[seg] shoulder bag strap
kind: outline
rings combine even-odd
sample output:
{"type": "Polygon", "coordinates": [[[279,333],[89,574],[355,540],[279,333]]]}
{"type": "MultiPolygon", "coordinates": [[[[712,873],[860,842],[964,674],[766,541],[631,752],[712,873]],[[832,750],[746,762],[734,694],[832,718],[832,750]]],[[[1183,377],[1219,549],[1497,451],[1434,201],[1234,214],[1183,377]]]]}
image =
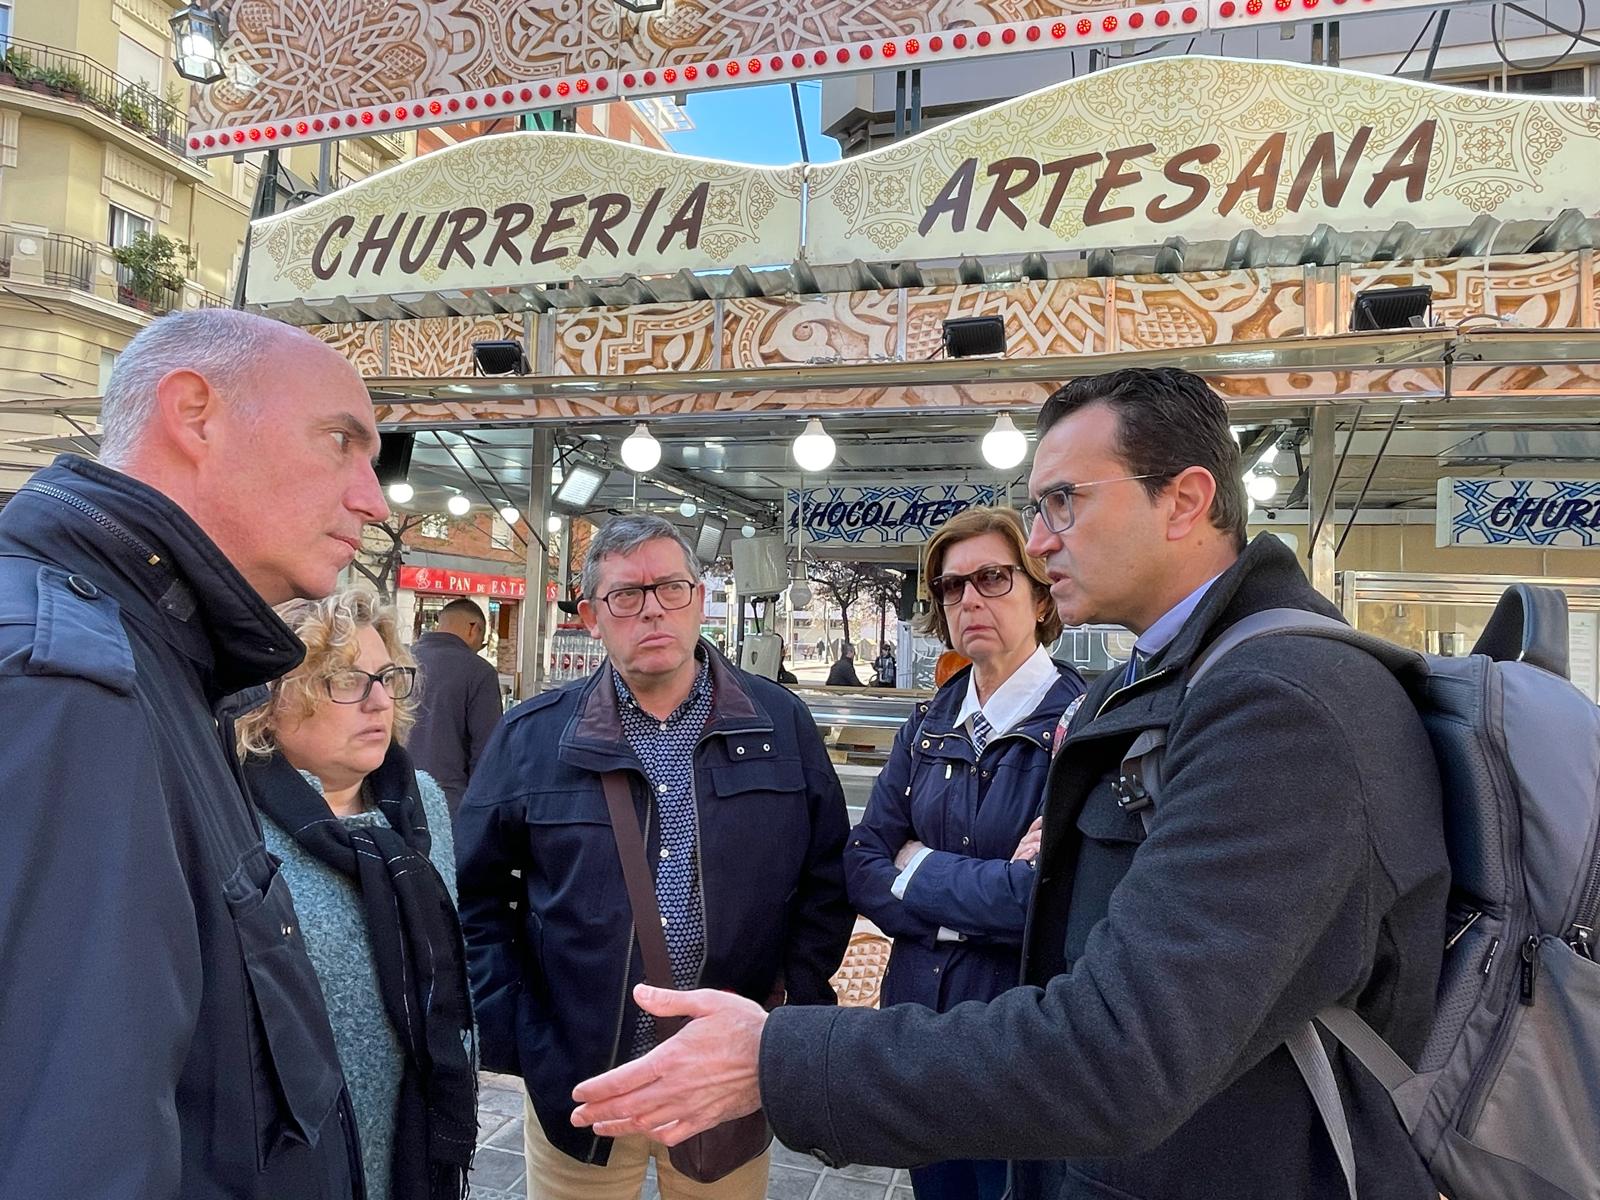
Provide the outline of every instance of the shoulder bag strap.
{"type": "MultiPolygon", "coordinates": [[[[645,970],[646,982],[657,988],[675,990],[670,956],[662,927],[653,878],[649,869],[645,845],[633,803],[627,775],[621,771],[610,771],[600,774],[645,970]]],[[[659,1041],[671,1036],[683,1025],[685,1019],[676,1017],[656,1017],[659,1041]]]]}

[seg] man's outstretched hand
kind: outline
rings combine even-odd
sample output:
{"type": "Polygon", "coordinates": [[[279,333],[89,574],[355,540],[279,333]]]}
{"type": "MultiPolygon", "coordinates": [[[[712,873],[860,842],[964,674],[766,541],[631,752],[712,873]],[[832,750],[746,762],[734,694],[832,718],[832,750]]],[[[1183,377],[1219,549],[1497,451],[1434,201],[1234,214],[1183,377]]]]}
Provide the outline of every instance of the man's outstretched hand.
{"type": "Polygon", "coordinates": [[[720,1123],[754,1112],[760,1105],[758,1070],[761,1035],[767,1014],[760,1004],[733,994],[710,990],[680,992],[640,985],[635,988],[634,999],[643,1010],[657,1016],[684,1016],[692,1019],[680,1032],[642,1058],[579,1084],[572,1094],[579,1105],[572,1115],[572,1123],[608,1137],[643,1134],[672,1147],[720,1123]]]}

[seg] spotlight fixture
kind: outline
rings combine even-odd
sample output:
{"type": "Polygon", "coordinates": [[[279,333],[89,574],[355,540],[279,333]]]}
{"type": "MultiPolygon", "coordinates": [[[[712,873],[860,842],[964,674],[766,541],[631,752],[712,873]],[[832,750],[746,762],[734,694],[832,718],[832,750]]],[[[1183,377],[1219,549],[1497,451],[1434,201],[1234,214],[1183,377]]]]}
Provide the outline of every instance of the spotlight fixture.
{"type": "Polygon", "coordinates": [[[1251,500],[1260,503],[1268,502],[1276,496],[1279,490],[1279,483],[1275,475],[1269,474],[1252,473],[1245,478],[1246,492],[1251,500]]]}
{"type": "Polygon", "coordinates": [[[662,11],[665,6],[665,0],[613,0],[619,7],[631,13],[643,15],[662,11]]]}
{"type": "Polygon", "coordinates": [[[521,342],[517,339],[476,341],[471,344],[472,355],[475,373],[484,376],[511,375],[525,375],[529,373],[528,362],[521,342]]]}
{"type": "Polygon", "coordinates": [[[415,492],[414,487],[404,479],[390,484],[387,489],[388,500],[396,504],[407,504],[414,498],[415,492]]]}
{"type": "Polygon", "coordinates": [[[727,527],[726,519],[708,512],[703,518],[695,538],[695,550],[696,556],[702,564],[708,564],[716,560],[719,553],[723,536],[727,527]]]}
{"type": "Polygon", "coordinates": [[[610,467],[587,459],[575,458],[569,460],[553,498],[555,504],[568,510],[581,511],[591,506],[610,475],[610,467]]]}
{"type": "Polygon", "coordinates": [[[698,507],[694,499],[690,498],[685,498],[678,507],[679,513],[686,518],[692,518],[698,514],[698,507]]]}
{"type": "Polygon", "coordinates": [[[206,84],[218,82],[226,76],[222,55],[222,47],[227,35],[226,15],[199,4],[189,4],[173,15],[168,22],[172,35],[174,50],[172,62],[180,76],[192,82],[206,84]]]}
{"type": "Polygon", "coordinates": [[[450,496],[446,503],[446,507],[449,513],[456,517],[464,517],[470,512],[471,503],[467,496],[458,493],[450,496]]]}
{"type": "Polygon", "coordinates": [[[792,446],[792,452],[796,462],[804,472],[822,472],[834,461],[836,449],[834,441],[826,432],[818,418],[811,418],[800,435],[797,436],[792,446]]]}
{"type": "Polygon", "coordinates": [[[942,323],[944,356],[954,359],[988,355],[1004,354],[1006,350],[1006,332],[1003,318],[998,315],[947,319],[942,323]]]}
{"type": "Polygon", "coordinates": [[[661,462],[662,452],[660,444],[650,432],[646,424],[642,422],[636,425],[632,433],[622,442],[620,451],[624,464],[629,470],[639,474],[645,473],[655,468],[661,462]]]}
{"type": "Polygon", "coordinates": [[[1027,443],[1025,435],[1018,429],[1009,413],[1000,413],[991,429],[984,435],[981,445],[983,457],[989,465],[999,470],[1006,470],[1016,467],[1026,457],[1027,443]]]}
{"type": "Polygon", "coordinates": [[[379,433],[380,448],[378,457],[374,464],[374,471],[379,484],[391,484],[406,480],[409,470],[415,438],[415,433],[403,431],[389,431],[379,433]]]}
{"type": "Polygon", "coordinates": [[[504,521],[509,525],[515,525],[520,519],[520,511],[515,507],[508,503],[502,505],[499,510],[499,514],[504,521]]]}
{"type": "Polygon", "coordinates": [[[1355,299],[1350,320],[1350,331],[1365,331],[1425,327],[1431,323],[1432,287],[1425,285],[1399,287],[1371,288],[1358,293],[1355,299]]]}
{"type": "Polygon", "coordinates": [[[548,533],[555,535],[561,532],[563,525],[563,521],[561,516],[557,514],[552,514],[547,519],[546,527],[548,533]]]}

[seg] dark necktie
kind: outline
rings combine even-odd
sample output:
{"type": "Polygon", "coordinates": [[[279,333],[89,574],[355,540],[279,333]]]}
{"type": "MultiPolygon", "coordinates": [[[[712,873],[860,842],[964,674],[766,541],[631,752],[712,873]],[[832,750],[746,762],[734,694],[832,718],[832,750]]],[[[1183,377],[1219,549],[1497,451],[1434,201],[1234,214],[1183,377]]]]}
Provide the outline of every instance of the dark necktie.
{"type": "Polygon", "coordinates": [[[981,756],[986,744],[993,732],[993,727],[980,709],[971,716],[971,730],[976,756],[981,756]]]}
{"type": "Polygon", "coordinates": [[[1135,649],[1132,653],[1125,669],[1123,686],[1128,686],[1134,683],[1143,676],[1148,657],[1145,653],[1135,649]]]}

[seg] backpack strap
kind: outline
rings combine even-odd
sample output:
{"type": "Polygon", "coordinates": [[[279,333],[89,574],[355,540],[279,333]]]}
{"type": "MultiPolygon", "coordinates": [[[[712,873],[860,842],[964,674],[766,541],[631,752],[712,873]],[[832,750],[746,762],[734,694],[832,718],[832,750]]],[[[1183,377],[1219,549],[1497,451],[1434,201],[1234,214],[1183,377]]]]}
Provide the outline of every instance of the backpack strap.
{"type": "Polygon", "coordinates": [[[1529,663],[1564,678],[1570,678],[1568,605],[1564,593],[1557,589],[1521,583],[1508,588],[1501,598],[1473,649],[1474,653],[1483,654],[1497,661],[1520,661],[1529,663]]]}
{"type": "MultiPolygon", "coordinates": [[[[1413,652],[1358,632],[1342,620],[1306,610],[1281,608],[1260,611],[1239,620],[1209,644],[1189,666],[1183,685],[1186,694],[1229,652],[1254,638],[1282,634],[1317,636],[1350,644],[1369,653],[1396,675],[1422,667],[1424,661],[1413,652]]],[[[1313,1022],[1306,1022],[1285,1041],[1327,1130],[1345,1179],[1349,1200],[1358,1200],[1352,1138],[1330,1059],[1313,1022]]],[[[1114,790],[1122,810],[1137,813],[1147,836],[1163,784],[1162,769],[1168,730],[1157,728],[1142,731],[1124,756],[1114,790]]],[[[1376,1075],[1393,1097],[1395,1089],[1413,1076],[1409,1068],[1356,1013],[1335,1006],[1317,1015],[1330,1031],[1376,1075]]],[[[1415,1124],[1415,1115],[1400,1109],[1409,1131],[1415,1124]]]]}

